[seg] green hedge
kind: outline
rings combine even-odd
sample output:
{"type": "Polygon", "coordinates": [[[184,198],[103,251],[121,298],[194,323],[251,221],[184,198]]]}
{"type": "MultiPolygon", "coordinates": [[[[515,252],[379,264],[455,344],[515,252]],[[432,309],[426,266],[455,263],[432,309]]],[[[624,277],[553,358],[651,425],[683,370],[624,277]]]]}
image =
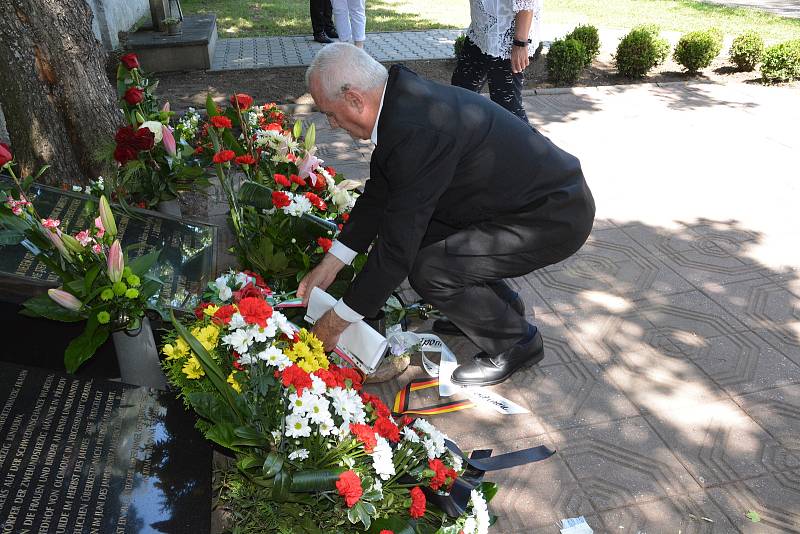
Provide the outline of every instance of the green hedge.
{"type": "Polygon", "coordinates": [[[618,72],[622,75],[631,78],[641,77],[647,74],[651,69],[665,61],[670,51],[669,42],[659,36],[659,28],[655,25],[641,25],[634,28],[622,39],[617,48],[614,58],[618,72]]]}
{"type": "Polygon", "coordinates": [[[570,84],[575,82],[579,76],[586,63],[586,50],[583,44],[579,41],[575,39],[555,39],[551,45],[547,55],[546,65],[549,79],[556,84],[570,84]]]}
{"type": "Polygon", "coordinates": [[[684,67],[689,73],[695,73],[701,69],[708,67],[721,51],[722,47],[722,35],[720,31],[715,29],[690,32],[682,36],[677,44],[673,54],[673,59],[684,67]]]}
{"type": "Polygon", "coordinates": [[[735,38],[729,51],[729,58],[736,66],[741,71],[753,71],[758,63],[761,62],[764,52],[764,42],[760,35],[755,32],[751,31],[742,34],[735,38]]]}
{"type": "Polygon", "coordinates": [[[762,78],[769,83],[788,81],[796,79],[800,79],[800,40],[794,40],[778,44],[770,47],[765,50],[761,69],[762,78]]]}
{"type": "Polygon", "coordinates": [[[583,44],[585,51],[585,55],[584,66],[589,66],[599,53],[600,47],[600,41],[598,29],[591,25],[580,25],[575,28],[570,33],[565,36],[564,40],[574,39],[583,44]]]}

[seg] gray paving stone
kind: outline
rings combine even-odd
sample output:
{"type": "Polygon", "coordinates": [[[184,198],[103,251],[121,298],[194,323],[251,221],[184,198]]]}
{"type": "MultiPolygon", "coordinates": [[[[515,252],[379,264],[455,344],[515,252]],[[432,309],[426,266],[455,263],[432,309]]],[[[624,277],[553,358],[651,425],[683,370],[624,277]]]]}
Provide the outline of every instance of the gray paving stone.
{"type": "Polygon", "coordinates": [[[722,510],[733,524],[737,531],[747,534],[768,534],[788,532],[800,532],[800,471],[776,473],[744,481],[727,484],[708,490],[709,495],[722,510]],[[744,515],[751,511],[756,512],[761,519],[757,522],[753,522],[744,515]]]}
{"type": "Polygon", "coordinates": [[[800,454],[800,434],[798,430],[800,426],[800,385],[790,385],[782,387],[741,396],[734,399],[748,415],[766,430],[774,438],[796,454],[800,454]]]}
{"type": "Polygon", "coordinates": [[[736,530],[725,515],[705,493],[685,494],[604,512],[601,516],[608,532],[642,533],[673,532],[692,534],[726,534],[736,530]]]}

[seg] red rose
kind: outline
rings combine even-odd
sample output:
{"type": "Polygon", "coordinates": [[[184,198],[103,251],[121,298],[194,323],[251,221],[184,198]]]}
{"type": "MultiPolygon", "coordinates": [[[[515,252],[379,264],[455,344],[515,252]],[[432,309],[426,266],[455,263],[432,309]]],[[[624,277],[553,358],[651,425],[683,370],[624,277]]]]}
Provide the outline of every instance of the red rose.
{"type": "Polygon", "coordinates": [[[126,145],[118,145],[114,151],[114,159],[121,165],[125,165],[129,161],[137,159],[138,155],[138,151],[131,147],[126,145]]]}
{"type": "Polygon", "coordinates": [[[419,487],[415,487],[410,490],[410,494],[412,501],[409,511],[411,518],[419,518],[424,515],[426,508],[426,499],[424,494],[419,487]]]}
{"type": "Polygon", "coordinates": [[[388,417],[379,417],[374,426],[375,431],[382,437],[392,442],[397,443],[400,439],[400,434],[399,429],[396,424],[391,421],[388,417]]]}
{"type": "Polygon", "coordinates": [[[304,195],[310,202],[313,206],[317,207],[321,211],[326,211],[327,207],[326,203],[317,195],[311,192],[306,192],[304,195]]]}
{"type": "Polygon", "coordinates": [[[325,178],[322,174],[318,173],[314,173],[315,177],[316,175],[316,180],[313,181],[313,187],[317,190],[322,190],[326,188],[327,186],[327,182],[325,178]]]}
{"type": "Polygon", "coordinates": [[[132,143],[135,134],[135,130],[130,126],[126,126],[119,128],[115,135],[115,142],[119,144],[128,144],[132,143]]]}
{"type": "Polygon", "coordinates": [[[155,134],[147,128],[138,128],[135,133],[132,140],[132,143],[135,148],[141,151],[147,151],[153,149],[155,142],[155,134]]]}
{"type": "Polygon", "coordinates": [[[0,167],[4,166],[4,165],[13,160],[13,156],[10,150],[10,146],[4,143],[0,143],[0,167]]]}
{"type": "Polygon", "coordinates": [[[283,370],[281,376],[281,380],[284,387],[294,386],[298,396],[303,394],[304,389],[312,387],[312,382],[309,374],[301,369],[296,365],[292,365],[283,370]]]}
{"type": "Polygon", "coordinates": [[[357,439],[363,443],[365,452],[368,453],[372,453],[377,443],[374,430],[370,425],[351,423],[350,428],[351,433],[355,435],[357,439]]]}
{"type": "Polygon", "coordinates": [[[239,302],[243,299],[252,297],[257,298],[261,298],[263,294],[261,290],[252,283],[248,283],[237,291],[233,291],[233,298],[234,302],[239,302]]]}
{"type": "Polygon", "coordinates": [[[253,98],[246,94],[242,93],[237,93],[230,97],[231,106],[236,107],[242,110],[248,109],[252,106],[253,102],[253,98]]]}
{"type": "Polygon", "coordinates": [[[222,150],[215,154],[211,160],[215,163],[224,163],[229,161],[235,157],[235,152],[232,150],[222,150]]]}
{"type": "Polygon", "coordinates": [[[215,127],[220,128],[232,128],[232,123],[230,119],[224,116],[219,115],[211,117],[211,122],[215,127]]]}
{"type": "Polygon", "coordinates": [[[242,272],[247,275],[255,278],[255,285],[265,290],[266,294],[271,294],[272,292],[262,277],[257,273],[247,270],[243,270],[242,272]]]}
{"type": "Polygon", "coordinates": [[[286,193],[280,191],[276,191],[272,193],[272,200],[274,208],[282,208],[288,206],[291,202],[291,201],[286,193]]]}
{"type": "Polygon", "coordinates": [[[336,483],[338,494],[344,498],[346,506],[350,509],[359,500],[363,493],[361,485],[361,481],[357,474],[351,470],[349,470],[340,474],[340,475],[336,483]]]}
{"type": "Polygon", "coordinates": [[[344,222],[346,222],[348,221],[350,217],[349,213],[345,213],[341,214],[341,217],[344,222]]]}
{"type": "Polygon", "coordinates": [[[274,176],[275,182],[280,185],[285,187],[289,187],[291,186],[291,182],[287,179],[285,175],[279,174],[276,173],[274,176]]]}
{"type": "Polygon", "coordinates": [[[246,154],[235,158],[235,162],[240,165],[254,165],[256,162],[255,158],[250,154],[246,154]]]}
{"type": "Polygon", "coordinates": [[[295,183],[301,186],[305,186],[307,185],[304,179],[300,177],[301,176],[295,174],[291,174],[290,178],[291,182],[295,183]]]}
{"type": "Polygon", "coordinates": [[[214,314],[212,320],[215,324],[224,325],[230,323],[232,315],[236,312],[236,308],[231,305],[226,305],[220,307],[214,314]]]}
{"type": "Polygon", "coordinates": [[[144,92],[140,88],[136,87],[131,87],[127,89],[123,97],[123,98],[129,105],[133,106],[138,104],[142,102],[144,98],[144,92]]]}
{"type": "Polygon", "coordinates": [[[120,62],[129,70],[135,69],[140,67],[139,61],[137,55],[134,53],[130,53],[120,56],[120,62]]]}
{"type": "Polygon", "coordinates": [[[252,324],[256,324],[263,328],[266,328],[266,321],[272,316],[273,310],[271,306],[262,298],[258,297],[244,297],[238,303],[238,308],[239,312],[244,318],[247,323],[252,324]]]}
{"type": "Polygon", "coordinates": [[[320,237],[316,239],[316,242],[323,250],[326,254],[331,247],[332,245],[332,240],[326,238],[320,237]]]}

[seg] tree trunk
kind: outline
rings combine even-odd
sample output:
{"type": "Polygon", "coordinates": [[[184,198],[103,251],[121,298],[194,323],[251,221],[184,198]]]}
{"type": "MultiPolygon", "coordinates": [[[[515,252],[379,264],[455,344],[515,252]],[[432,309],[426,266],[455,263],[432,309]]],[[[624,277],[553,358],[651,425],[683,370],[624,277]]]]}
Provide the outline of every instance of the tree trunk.
{"type": "Polygon", "coordinates": [[[81,182],[98,175],[103,166],[95,161],[93,155],[98,148],[111,142],[121,119],[116,100],[116,93],[107,77],[105,69],[105,53],[92,32],[92,12],[85,0],[0,0],[0,86],[0,99],[13,149],[23,174],[30,174],[44,164],[53,166],[42,179],[55,184],[81,182]]]}

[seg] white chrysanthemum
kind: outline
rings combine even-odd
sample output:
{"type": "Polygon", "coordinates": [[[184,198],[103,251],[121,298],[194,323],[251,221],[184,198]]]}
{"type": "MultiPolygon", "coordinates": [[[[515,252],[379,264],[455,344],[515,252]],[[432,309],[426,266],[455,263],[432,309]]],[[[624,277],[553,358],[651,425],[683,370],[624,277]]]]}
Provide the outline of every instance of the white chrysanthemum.
{"type": "Polygon", "coordinates": [[[296,393],[289,394],[289,407],[293,414],[306,415],[311,405],[314,401],[316,396],[312,394],[306,389],[301,396],[296,393]]]}
{"type": "Polygon", "coordinates": [[[239,329],[243,328],[247,326],[247,324],[243,316],[240,313],[236,312],[232,314],[231,319],[228,325],[229,329],[239,329]]]}
{"type": "Polygon", "coordinates": [[[469,516],[466,520],[462,529],[463,534],[476,534],[477,528],[477,521],[473,516],[469,516]]]}
{"type": "Polygon", "coordinates": [[[254,364],[258,361],[258,357],[254,356],[252,356],[249,354],[242,354],[244,355],[240,355],[239,362],[240,364],[245,365],[250,365],[254,364]]]}
{"type": "Polygon", "coordinates": [[[311,428],[308,423],[307,419],[295,413],[289,414],[286,419],[286,435],[290,437],[308,437],[311,432],[311,428]]]}
{"type": "Polygon", "coordinates": [[[382,480],[387,480],[396,473],[393,461],[392,449],[388,441],[376,434],[377,443],[372,454],[371,454],[373,461],[373,468],[382,480]]]}
{"type": "Polygon", "coordinates": [[[338,432],[339,429],[337,428],[333,420],[330,416],[320,422],[318,427],[318,431],[321,436],[327,436],[338,432]]]}
{"type": "Polygon", "coordinates": [[[442,455],[447,449],[445,443],[446,435],[438,430],[428,422],[423,419],[417,419],[414,424],[415,427],[428,435],[422,439],[423,446],[425,447],[429,459],[433,459],[442,455]]]}
{"type": "Polygon", "coordinates": [[[310,376],[312,383],[311,391],[316,395],[324,395],[327,391],[327,386],[324,381],[324,380],[313,374],[310,376]]]}
{"type": "Polygon", "coordinates": [[[271,318],[275,323],[278,329],[284,334],[290,337],[292,337],[295,331],[288,319],[280,312],[274,311],[271,318]]]}
{"type": "Polygon", "coordinates": [[[373,490],[378,492],[382,494],[382,482],[379,480],[375,480],[373,486],[373,490]]]}
{"type": "Polygon", "coordinates": [[[461,456],[457,454],[452,451],[450,451],[451,458],[451,462],[452,466],[455,471],[460,472],[462,468],[463,464],[463,460],[461,456]]]}
{"type": "MultiPolygon", "coordinates": [[[[261,343],[266,342],[268,338],[267,329],[263,328],[258,325],[251,325],[248,329],[249,333],[254,341],[254,342],[261,343]]],[[[268,337],[273,337],[272,335],[268,337]]]]}
{"type": "Polygon", "coordinates": [[[297,217],[302,216],[303,214],[311,212],[313,206],[312,205],[309,199],[302,195],[294,195],[289,205],[281,208],[286,214],[297,217]]]}
{"type": "Polygon", "coordinates": [[[246,354],[252,342],[252,338],[249,331],[246,329],[237,329],[222,337],[222,341],[241,355],[246,354]]]}
{"type": "Polygon", "coordinates": [[[403,439],[413,443],[419,443],[420,441],[419,435],[410,427],[406,426],[402,430],[403,439]]]}
{"type": "Polygon", "coordinates": [[[477,490],[471,490],[471,500],[474,516],[476,520],[476,525],[475,532],[478,534],[487,534],[490,526],[490,519],[487,504],[481,492],[477,490]]]}
{"type": "Polygon", "coordinates": [[[309,451],[306,449],[299,449],[294,451],[288,455],[288,459],[291,460],[299,459],[302,460],[307,459],[309,455],[309,451]]]}
{"type": "Polygon", "coordinates": [[[280,371],[291,365],[291,360],[284,354],[282,350],[273,346],[271,346],[258,353],[258,358],[266,362],[268,365],[278,367],[280,371]]]}
{"type": "Polygon", "coordinates": [[[319,424],[331,418],[331,415],[329,411],[330,402],[326,399],[320,396],[314,395],[312,393],[312,399],[309,404],[307,411],[307,413],[312,422],[319,424]]]}

